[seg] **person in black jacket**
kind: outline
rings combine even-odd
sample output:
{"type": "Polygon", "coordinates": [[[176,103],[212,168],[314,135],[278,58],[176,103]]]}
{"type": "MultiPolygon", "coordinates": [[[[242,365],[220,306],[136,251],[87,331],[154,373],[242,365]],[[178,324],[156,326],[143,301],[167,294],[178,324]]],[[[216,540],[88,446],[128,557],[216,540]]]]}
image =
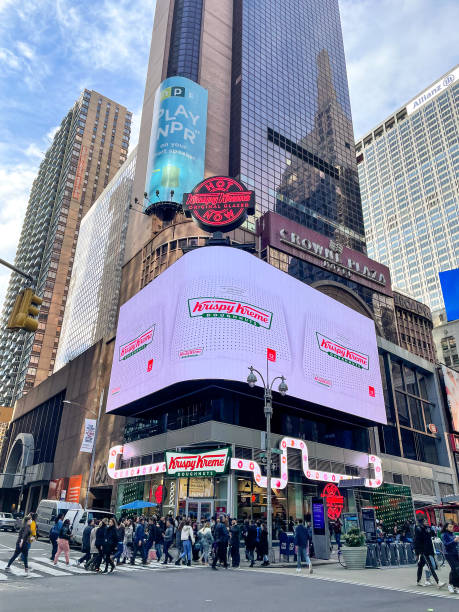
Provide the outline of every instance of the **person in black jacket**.
{"type": "Polygon", "coordinates": [[[240,563],[240,528],[237,523],[236,519],[232,519],[232,525],[230,529],[230,534],[231,538],[230,543],[232,563],[232,567],[239,567],[240,563]]]}
{"type": "Polygon", "coordinates": [[[5,570],[9,571],[11,565],[18,556],[22,553],[22,557],[24,564],[26,575],[28,577],[28,553],[29,547],[28,545],[30,541],[31,533],[30,525],[31,525],[31,517],[26,517],[23,521],[21,529],[20,529],[16,543],[15,550],[12,556],[9,560],[5,570]]]}
{"type": "Polygon", "coordinates": [[[108,565],[110,565],[110,572],[113,572],[115,568],[115,564],[112,557],[116,552],[118,543],[117,526],[115,518],[110,518],[108,527],[105,530],[105,534],[103,546],[103,550],[105,562],[105,568],[103,573],[108,573],[108,565]]]}
{"type": "Polygon", "coordinates": [[[423,586],[421,582],[423,568],[426,565],[434,579],[439,589],[446,585],[444,582],[440,582],[434,568],[435,559],[432,538],[434,535],[433,531],[425,525],[425,520],[424,516],[419,516],[418,520],[418,524],[415,529],[414,544],[415,552],[418,558],[417,575],[417,586],[423,586]]]}
{"type": "Polygon", "coordinates": [[[217,570],[216,564],[218,559],[222,562],[226,570],[228,568],[227,557],[227,548],[229,539],[229,535],[228,530],[226,526],[224,516],[221,514],[219,522],[215,525],[214,537],[216,545],[216,552],[213,559],[212,568],[213,570],[217,570]]]}
{"type": "Polygon", "coordinates": [[[250,567],[254,567],[254,553],[257,543],[257,528],[253,520],[251,520],[249,526],[247,527],[247,531],[245,539],[246,547],[248,555],[248,559],[250,560],[250,567]]]}
{"type": "Polygon", "coordinates": [[[93,566],[96,572],[98,572],[104,556],[103,548],[105,540],[105,534],[108,524],[108,520],[105,516],[100,523],[96,530],[95,546],[98,552],[94,561],[93,566]]]}
{"type": "Polygon", "coordinates": [[[94,527],[94,521],[92,518],[88,523],[83,532],[82,541],[82,545],[81,549],[84,554],[77,562],[77,565],[80,565],[81,563],[89,561],[91,557],[90,548],[90,538],[91,532],[94,527]]]}
{"type": "Polygon", "coordinates": [[[269,566],[269,559],[268,552],[269,554],[268,538],[268,532],[266,522],[261,525],[260,541],[259,544],[259,550],[263,560],[260,566],[269,566]]]}

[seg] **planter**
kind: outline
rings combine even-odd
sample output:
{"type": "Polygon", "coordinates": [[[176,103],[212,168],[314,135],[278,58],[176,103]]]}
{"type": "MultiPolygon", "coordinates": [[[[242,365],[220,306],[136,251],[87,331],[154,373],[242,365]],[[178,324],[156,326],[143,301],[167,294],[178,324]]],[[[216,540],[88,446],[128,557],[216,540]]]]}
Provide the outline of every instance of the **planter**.
{"type": "Polygon", "coordinates": [[[367,549],[366,545],[361,547],[343,547],[342,551],[342,555],[347,569],[353,570],[361,569],[365,569],[367,556],[367,549]]]}

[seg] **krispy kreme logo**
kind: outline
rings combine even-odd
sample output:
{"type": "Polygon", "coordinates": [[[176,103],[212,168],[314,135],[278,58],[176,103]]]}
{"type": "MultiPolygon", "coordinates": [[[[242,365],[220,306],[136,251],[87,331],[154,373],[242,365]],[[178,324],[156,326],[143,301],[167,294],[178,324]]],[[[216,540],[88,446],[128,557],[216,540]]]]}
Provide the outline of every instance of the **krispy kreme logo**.
{"type": "Polygon", "coordinates": [[[320,350],[327,353],[330,356],[337,359],[359,368],[369,370],[369,356],[344,346],[328,338],[317,332],[315,332],[320,350]]]}
{"type": "Polygon", "coordinates": [[[119,348],[119,361],[124,360],[145,349],[147,345],[151,343],[154,335],[155,326],[153,325],[151,328],[144,332],[139,336],[135,339],[130,341],[119,348]]]}
{"type": "Polygon", "coordinates": [[[242,302],[229,299],[209,298],[194,298],[188,300],[189,313],[190,317],[197,317],[212,318],[212,317],[233,319],[243,321],[258,327],[263,327],[270,330],[273,315],[270,311],[242,302]]]}
{"type": "Polygon", "coordinates": [[[223,473],[226,468],[229,455],[229,448],[203,453],[193,454],[182,454],[166,452],[166,465],[168,474],[182,477],[185,476],[211,476],[217,473],[223,473]]]}

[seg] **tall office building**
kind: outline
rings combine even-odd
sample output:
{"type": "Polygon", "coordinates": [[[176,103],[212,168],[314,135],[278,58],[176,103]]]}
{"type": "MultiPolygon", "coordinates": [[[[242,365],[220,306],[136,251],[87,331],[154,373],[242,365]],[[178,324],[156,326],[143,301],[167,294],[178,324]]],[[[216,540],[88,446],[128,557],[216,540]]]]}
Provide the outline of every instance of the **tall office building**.
{"type": "Polygon", "coordinates": [[[456,66],[388,117],[357,142],[356,150],[361,190],[368,252],[371,257],[389,266],[392,272],[394,285],[436,311],[444,306],[438,274],[442,271],[457,268],[459,264],[459,133],[459,67],[456,66]]]}
{"type": "Polygon", "coordinates": [[[64,118],[40,166],[39,173],[33,184],[14,264],[35,279],[34,292],[44,299],[40,309],[38,331],[34,333],[6,330],[6,324],[18,292],[29,284],[17,273],[12,273],[4,305],[0,328],[0,403],[11,406],[16,399],[49,376],[53,370],[71,274],[80,221],[126,159],[130,134],[131,114],[125,107],[95,91],[85,90],[64,118]]]}
{"type": "Polygon", "coordinates": [[[114,328],[117,316],[119,291],[129,210],[131,202],[137,151],[136,147],[81,221],[71,278],[56,358],[54,372],[95,344],[114,328]]]}

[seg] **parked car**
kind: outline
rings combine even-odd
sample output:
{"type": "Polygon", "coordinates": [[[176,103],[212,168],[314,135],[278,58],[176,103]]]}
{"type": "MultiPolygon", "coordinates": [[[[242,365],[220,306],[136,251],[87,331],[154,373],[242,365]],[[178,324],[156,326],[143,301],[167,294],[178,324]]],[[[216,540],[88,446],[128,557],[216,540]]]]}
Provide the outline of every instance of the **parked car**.
{"type": "Polygon", "coordinates": [[[70,519],[70,525],[72,529],[72,542],[79,545],[82,543],[82,537],[84,529],[88,524],[89,521],[93,519],[100,520],[104,518],[115,518],[114,514],[108,511],[91,509],[84,509],[71,509],[66,512],[66,519],[70,519]]]}
{"type": "Polygon", "coordinates": [[[79,503],[54,500],[41,500],[37,509],[37,519],[36,521],[38,534],[44,536],[48,537],[58,515],[61,514],[65,515],[69,509],[81,509],[82,507],[79,503]]]}
{"type": "Polygon", "coordinates": [[[12,513],[2,512],[0,512],[0,529],[6,531],[10,530],[14,532],[15,530],[16,532],[16,522],[14,518],[12,513]]]}

